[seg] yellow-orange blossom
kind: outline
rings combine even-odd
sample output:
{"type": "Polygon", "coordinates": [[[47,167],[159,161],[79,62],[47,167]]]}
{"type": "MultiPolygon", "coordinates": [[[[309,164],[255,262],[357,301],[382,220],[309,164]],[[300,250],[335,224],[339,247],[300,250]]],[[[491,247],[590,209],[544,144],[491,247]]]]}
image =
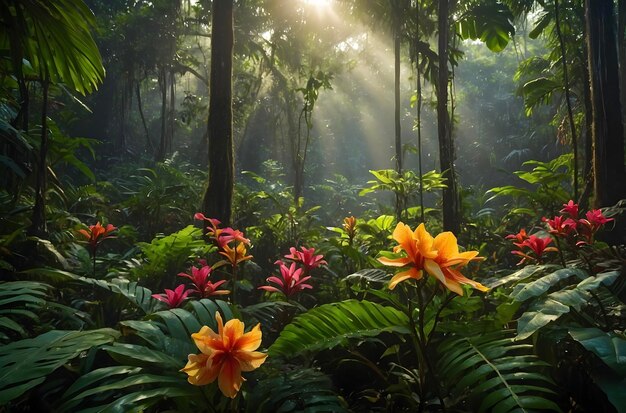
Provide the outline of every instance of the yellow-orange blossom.
{"type": "Polygon", "coordinates": [[[467,284],[481,291],[487,291],[488,287],[467,278],[460,273],[457,268],[467,265],[469,261],[478,259],[478,251],[459,252],[456,238],[452,232],[444,232],[433,238],[426,230],[424,224],[420,224],[416,230],[412,231],[408,225],[401,222],[396,226],[392,236],[399,244],[392,249],[396,253],[404,251],[407,256],[393,259],[387,258],[379,258],[379,262],[389,266],[401,267],[410,266],[407,270],[397,273],[390,282],[389,288],[393,289],[400,282],[410,278],[418,280],[422,278],[424,270],[430,275],[438,279],[445,287],[459,295],[463,295],[461,284],[467,284]]]}
{"type": "Polygon", "coordinates": [[[200,386],[218,380],[218,385],[223,394],[228,397],[234,398],[240,389],[244,379],[240,373],[255,370],[265,361],[267,355],[256,350],[261,344],[262,335],[259,323],[249,332],[244,334],[244,323],[237,319],[231,319],[224,325],[218,311],[216,317],[218,328],[218,334],[210,328],[204,325],[199,332],[191,335],[201,353],[188,355],[188,364],[181,370],[187,373],[189,383],[200,386]]]}

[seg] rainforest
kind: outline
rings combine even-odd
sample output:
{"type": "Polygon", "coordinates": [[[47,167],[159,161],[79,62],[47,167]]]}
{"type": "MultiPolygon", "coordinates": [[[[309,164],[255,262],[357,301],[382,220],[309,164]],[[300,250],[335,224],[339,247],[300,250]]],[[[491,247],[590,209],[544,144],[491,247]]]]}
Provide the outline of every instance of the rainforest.
{"type": "Polygon", "coordinates": [[[626,412],[626,0],[0,0],[0,413],[19,412],[626,412]]]}

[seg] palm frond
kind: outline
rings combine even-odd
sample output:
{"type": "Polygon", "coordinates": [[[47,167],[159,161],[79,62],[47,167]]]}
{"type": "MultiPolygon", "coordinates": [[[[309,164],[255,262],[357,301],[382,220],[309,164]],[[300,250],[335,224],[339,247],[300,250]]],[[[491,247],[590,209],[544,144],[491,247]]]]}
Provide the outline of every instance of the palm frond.
{"type": "Polygon", "coordinates": [[[533,346],[515,341],[513,331],[508,330],[467,337],[451,337],[438,347],[439,359],[437,365],[440,376],[451,390],[452,399],[457,402],[468,400],[474,411],[508,412],[513,411],[528,411],[525,409],[559,411],[559,407],[552,399],[556,399],[552,380],[542,372],[548,364],[542,361],[532,353],[533,346]]]}
{"type": "Polygon", "coordinates": [[[347,411],[342,400],[333,392],[330,378],[315,369],[297,369],[262,380],[248,396],[246,412],[259,412],[263,413],[278,412],[343,412],[347,411]]]}
{"type": "Polygon", "coordinates": [[[268,350],[271,356],[293,357],[305,353],[310,353],[332,348],[338,345],[344,345],[351,339],[376,336],[384,332],[409,333],[409,321],[405,314],[393,308],[367,301],[347,300],[341,302],[323,305],[313,309],[295,318],[293,322],[285,327],[276,341],[268,350]]]}
{"type": "Polygon", "coordinates": [[[70,331],[54,330],[31,339],[27,339],[11,343],[0,348],[0,406],[20,396],[30,389],[44,382],[47,375],[76,357],[84,351],[113,341],[120,335],[117,331],[110,329],[101,329],[88,331],[70,331]]]}

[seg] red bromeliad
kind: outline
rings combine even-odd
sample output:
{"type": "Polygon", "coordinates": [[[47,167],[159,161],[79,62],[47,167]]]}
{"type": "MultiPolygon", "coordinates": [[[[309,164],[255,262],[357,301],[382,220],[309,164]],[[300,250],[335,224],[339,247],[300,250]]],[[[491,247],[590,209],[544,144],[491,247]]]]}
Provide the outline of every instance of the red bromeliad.
{"type": "Polygon", "coordinates": [[[158,300],[166,303],[170,309],[179,307],[182,303],[193,290],[185,290],[184,284],[180,284],[175,290],[165,289],[165,294],[153,294],[152,297],[158,300]]]}
{"type": "Polygon", "coordinates": [[[523,227],[519,232],[518,234],[512,234],[505,237],[507,239],[513,239],[517,241],[519,243],[523,243],[527,238],[528,240],[528,236],[525,229],[523,227]]]}
{"type": "Polygon", "coordinates": [[[114,236],[110,234],[118,228],[111,224],[107,224],[104,228],[99,221],[97,224],[89,226],[89,229],[82,229],[78,230],[78,233],[85,237],[89,246],[90,253],[94,256],[98,246],[103,240],[109,238],[114,238],[114,236]]]}
{"type": "Polygon", "coordinates": [[[520,249],[512,251],[513,254],[521,256],[522,260],[517,264],[520,265],[528,260],[532,260],[541,261],[544,253],[547,252],[558,251],[557,247],[547,247],[552,241],[552,237],[539,237],[535,235],[531,235],[521,243],[513,243],[520,249]],[[531,256],[524,252],[524,248],[528,248],[535,256],[531,256]]]}
{"type": "Polygon", "coordinates": [[[280,269],[282,279],[276,276],[272,276],[265,280],[269,283],[273,283],[279,287],[276,287],[268,285],[259,287],[261,289],[272,292],[281,292],[288,298],[289,298],[300,291],[306,289],[310,289],[314,288],[309,284],[304,283],[312,277],[308,276],[302,277],[303,273],[303,268],[296,268],[296,263],[294,262],[288,267],[281,261],[276,261],[280,269]]]}

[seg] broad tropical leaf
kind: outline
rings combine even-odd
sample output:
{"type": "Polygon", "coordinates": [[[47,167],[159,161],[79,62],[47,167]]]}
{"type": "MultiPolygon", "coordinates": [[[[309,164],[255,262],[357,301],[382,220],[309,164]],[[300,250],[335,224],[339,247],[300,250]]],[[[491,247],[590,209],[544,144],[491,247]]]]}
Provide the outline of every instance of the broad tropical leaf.
{"type": "Polygon", "coordinates": [[[626,378],[626,337],[612,332],[605,332],[596,328],[572,328],[568,329],[571,337],[597,356],[609,367],[623,378],[626,378]]]}
{"type": "Polygon", "coordinates": [[[18,397],[28,390],[44,382],[46,376],[80,354],[80,353],[93,347],[112,342],[119,337],[119,333],[111,328],[87,331],[70,331],[54,330],[31,339],[27,339],[11,343],[0,348],[0,405],[18,397]]]}
{"type": "Polygon", "coordinates": [[[332,348],[338,345],[346,345],[349,339],[376,336],[383,332],[409,333],[408,319],[405,314],[393,308],[366,301],[349,300],[341,302],[323,305],[313,309],[295,318],[293,322],[285,327],[276,341],[268,350],[270,356],[277,356],[290,357],[332,348]]]}
{"type": "MultiPolygon", "coordinates": [[[[517,328],[518,334],[517,339],[522,340],[534,334],[537,330],[558,319],[563,315],[569,313],[571,308],[579,311],[590,303],[592,298],[591,292],[602,286],[609,287],[618,277],[620,272],[612,271],[585,278],[576,285],[567,287],[549,294],[536,300],[519,319],[517,328]]],[[[541,283],[542,279],[547,278],[553,281],[559,277],[551,277],[552,273],[537,280],[536,289],[538,291],[544,288],[548,283],[541,283]]],[[[569,277],[569,272],[565,269],[554,272],[562,275],[561,279],[569,277]]],[[[587,273],[578,271],[572,274],[579,277],[587,273]]]]}

